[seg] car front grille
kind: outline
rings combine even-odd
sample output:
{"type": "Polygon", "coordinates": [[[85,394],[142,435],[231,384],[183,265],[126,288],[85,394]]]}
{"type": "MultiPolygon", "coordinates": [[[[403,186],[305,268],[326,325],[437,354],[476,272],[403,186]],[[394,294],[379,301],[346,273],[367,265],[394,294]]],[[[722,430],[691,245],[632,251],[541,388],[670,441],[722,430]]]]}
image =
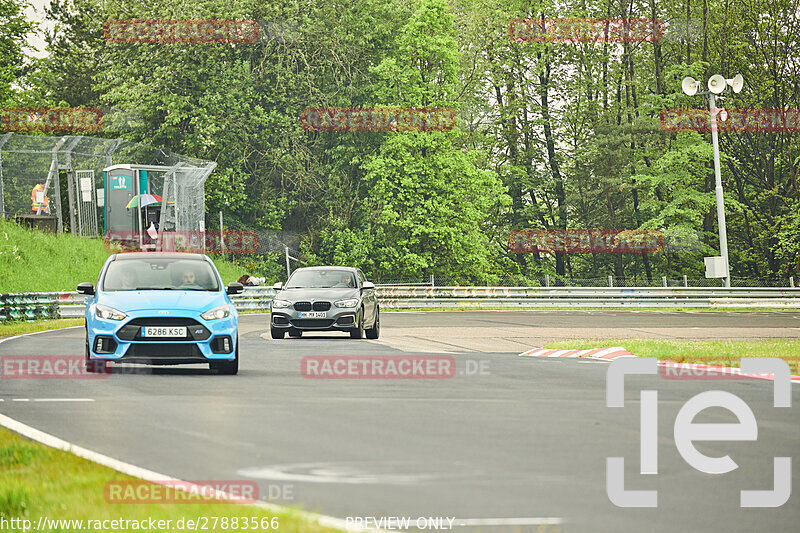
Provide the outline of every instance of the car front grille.
{"type": "Polygon", "coordinates": [[[189,340],[201,341],[206,340],[211,336],[211,332],[204,326],[197,321],[191,318],[179,317],[146,317],[144,318],[137,318],[130,321],[117,332],[117,336],[122,340],[127,341],[142,341],[149,342],[156,340],[159,342],[171,342],[189,340]],[[187,329],[187,337],[182,338],[168,339],[161,338],[157,339],[150,339],[141,336],[141,327],[148,326],[172,327],[185,326],[187,329]]]}
{"type": "Polygon", "coordinates": [[[327,319],[295,319],[291,321],[295,327],[306,328],[325,328],[329,327],[333,324],[333,320],[327,319]]]}
{"type": "Polygon", "coordinates": [[[195,343],[183,343],[179,344],[173,343],[158,343],[138,344],[139,343],[130,345],[123,358],[139,357],[140,358],[169,358],[182,357],[203,358],[203,355],[195,343]]]}
{"type": "Polygon", "coordinates": [[[146,317],[142,318],[136,318],[127,323],[131,325],[144,326],[186,326],[197,325],[200,323],[191,318],[181,317],[146,317]]]}
{"type": "Polygon", "coordinates": [[[331,307],[331,303],[327,301],[318,301],[313,303],[306,301],[302,301],[294,303],[294,309],[297,311],[311,311],[312,309],[315,311],[328,311],[331,307]]]}

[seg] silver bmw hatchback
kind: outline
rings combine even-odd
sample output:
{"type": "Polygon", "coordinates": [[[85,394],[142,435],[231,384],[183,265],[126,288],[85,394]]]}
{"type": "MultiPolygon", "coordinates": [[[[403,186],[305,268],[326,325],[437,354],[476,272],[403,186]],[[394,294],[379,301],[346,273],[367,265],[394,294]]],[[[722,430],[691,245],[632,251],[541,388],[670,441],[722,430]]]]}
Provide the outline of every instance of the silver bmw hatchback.
{"type": "Polygon", "coordinates": [[[351,338],[359,339],[365,336],[370,339],[378,339],[380,331],[380,311],[374,284],[366,280],[364,274],[358,269],[350,267],[325,266],[300,268],[294,271],[284,286],[279,282],[273,287],[278,291],[272,301],[270,330],[273,339],[282,339],[288,333],[290,337],[301,337],[304,331],[338,331],[349,332],[351,338]]]}

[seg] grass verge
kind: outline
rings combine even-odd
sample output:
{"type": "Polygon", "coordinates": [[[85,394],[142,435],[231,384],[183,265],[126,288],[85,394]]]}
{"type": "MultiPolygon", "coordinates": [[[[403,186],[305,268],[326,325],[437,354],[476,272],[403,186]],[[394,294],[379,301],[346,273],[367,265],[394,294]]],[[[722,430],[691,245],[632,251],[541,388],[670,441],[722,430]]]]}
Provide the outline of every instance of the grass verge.
{"type": "MultiPolygon", "coordinates": [[[[158,529],[164,531],[180,531],[175,527],[179,519],[196,520],[206,517],[219,517],[215,529],[209,519],[206,531],[229,531],[233,529],[232,520],[255,517],[258,524],[264,519],[278,518],[274,523],[281,532],[326,533],[337,531],[309,521],[292,509],[275,513],[254,506],[232,503],[107,503],[104,491],[108,482],[130,482],[139,480],[74,455],[28,440],[0,426],[0,518],[30,520],[35,527],[40,517],[46,517],[51,520],[83,520],[85,529],[87,520],[171,520],[172,529],[158,529]],[[222,516],[227,518],[228,527],[222,527],[222,516]]],[[[85,531],[74,524],[53,525],[43,530],[52,532],[85,531]]],[[[143,529],[129,524],[127,528],[115,528],[114,531],[139,531],[143,529]]],[[[254,531],[266,531],[264,527],[250,529],[254,531]]],[[[149,494],[160,494],[157,490],[149,494]]]]}
{"type": "Polygon", "coordinates": [[[85,319],[81,318],[72,318],[68,319],[59,319],[35,321],[28,322],[20,321],[9,322],[0,324],[0,338],[7,336],[17,335],[34,332],[83,325],[85,319]]]}
{"type": "MultiPolygon", "coordinates": [[[[68,234],[51,234],[23,227],[9,219],[0,218],[0,293],[75,291],[79,282],[96,282],[102,265],[110,254],[102,239],[92,239],[79,237],[68,234]]],[[[246,267],[212,256],[225,284],[235,281],[245,273],[257,275],[247,271],[246,267]]]]}
{"type": "Polygon", "coordinates": [[[563,349],[588,349],[602,347],[620,346],[640,357],[656,357],[661,360],[683,363],[696,363],[739,367],[740,357],[778,357],[788,362],[792,374],[800,376],[800,339],[736,340],[704,341],[687,341],[652,339],[584,339],[577,341],[559,341],[548,344],[544,348],[563,349]]]}

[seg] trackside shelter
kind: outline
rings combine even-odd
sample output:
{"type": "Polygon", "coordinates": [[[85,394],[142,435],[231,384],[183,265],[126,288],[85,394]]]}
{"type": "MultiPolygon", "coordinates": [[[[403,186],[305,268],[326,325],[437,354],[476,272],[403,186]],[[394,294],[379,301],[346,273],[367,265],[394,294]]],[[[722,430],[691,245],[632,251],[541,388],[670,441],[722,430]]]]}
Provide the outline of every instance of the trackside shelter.
{"type": "Polygon", "coordinates": [[[26,135],[10,132],[0,133],[0,216],[22,219],[85,237],[97,237],[113,230],[141,233],[142,228],[137,217],[148,214],[157,216],[159,231],[202,231],[204,218],[204,183],[217,163],[185,156],[144,144],[125,140],[77,135],[26,135]],[[142,213],[137,209],[120,209],[118,204],[125,194],[146,194],[155,194],[165,199],[162,205],[142,213]],[[111,195],[106,180],[106,171],[130,177],[131,181],[126,183],[125,192],[118,190],[111,195]]]}
{"type": "Polygon", "coordinates": [[[103,169],[105,238],[145,250],[174,250],[178,248],[204,249],[205,216],[204,183],[216,163],[201,168],[183,163],[172,165],[145,165],[123,164],[113,165],[103,169]]]}

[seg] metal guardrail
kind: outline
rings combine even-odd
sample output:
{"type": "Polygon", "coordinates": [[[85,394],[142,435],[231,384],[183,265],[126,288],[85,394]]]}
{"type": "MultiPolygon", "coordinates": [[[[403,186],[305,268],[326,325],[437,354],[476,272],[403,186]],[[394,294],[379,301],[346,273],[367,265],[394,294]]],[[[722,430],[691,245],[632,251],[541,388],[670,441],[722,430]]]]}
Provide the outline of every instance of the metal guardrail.
{"type": "MultiPolygon", "coordinates": [[[[692,308],[766,308],[771,309],[788,308],[793,309],[800,308],[800,288],[721,288],[651,287],[629,288],[561,287],[398,287],[376,287],[381,306],[386,309],[421,308],[500,308],[504,307],[535,308],[560,307],[588,308],[677,307],[692,308]]],[[[82,317],[84,312],[84,295],[74,292],[56,292],[52,293],[20,293],[0,294],[0,322],[11,320],[30,320],[65,317],[82,317]]],[[[268,311],[275,292],[271,287],[245,287],[244,293],[231,297],[239,311],[268,311]]]]}
{"type": "Polygon", "coordinates": [[[444,308],[448,307],[485,308],[517,307],[524,308],[570,307],[579,308],[671,307],[700,308],[800,308],[800,288],[733,288],[641,287],[635,288],[613,287],[430,287],[383,287],[376,289],[383,308],[444,308]]]}
{"type": "Polygon", "coordinates": [[[639,287],[635,288],[619,287],[444,287],[397,287],[380,287],[376,289],[378,296],[384,298],[414,298],[418,297],[437,298],[473,298],[477,297],[488,298],[506,297],[527,298],[615,298],[696,298],[700,297],[713,298],[773,298],[800,297],[800,288],[756,288],[744,287],[740,288],[704,287],[639,287]]]}

